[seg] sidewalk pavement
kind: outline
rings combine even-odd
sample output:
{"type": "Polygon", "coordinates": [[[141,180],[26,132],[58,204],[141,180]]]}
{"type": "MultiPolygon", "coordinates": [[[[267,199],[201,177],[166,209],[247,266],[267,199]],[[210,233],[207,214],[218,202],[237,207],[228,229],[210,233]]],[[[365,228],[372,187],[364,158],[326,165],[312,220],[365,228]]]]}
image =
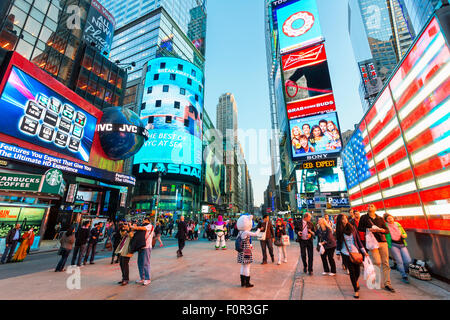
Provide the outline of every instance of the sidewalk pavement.
{"type": "MultiPolygon", "coordinates": [[[[217,300],[334,300],[353,299],[353,293],[349,277],[341,268],[342,263],[338,262],[338,273],[336,277],[322,276],[322,267],[319,255],[315,251],[313,276],[303,274],[301,262],[297,264],[299,256],[299,246],[294,241],[288,248],[288,262],[278,265],[270,263],[261,266],[262,256],[259,241],[254,241],[254,262],[251,267],[251,282],[256,286],[252,288],[240,288],[239,266],[233,240],[227,242],[228,250],[214,250],[214,242],[200,241],[187,241],[182,258],[176,258],[177,245],[173,244],[152,251],[151,266],[152,283],[145,287],[134,283],[138,278],[137,263],[137,254],[132,258],[130,264],[130,284],[122,287],[116,283],[121,280],[121,273],[118,264],[111,265],[109,258],[97,260],[95,265],[87,265],[79,268],[81,289],[68,289],[67,284],[71,285],[76,274],[69,274],[65,272],[55,273],[53,269],[8,279],[0,280],[0,288],[8,288],[8,290],[0,290],[0,299],[12,299],[51,300],[217,300]]],[[[403,284],[397,271],[392,271],[392,281],[397,293],[390,293],[384,290],[370,290],[365,287],[365,281],[361,279],[361,299],[385,300],[400,299],[427,299],[450,300],[450,294],[446,286],[435,281],[429,282],[412,279],[409,285],[403,284]]]]}

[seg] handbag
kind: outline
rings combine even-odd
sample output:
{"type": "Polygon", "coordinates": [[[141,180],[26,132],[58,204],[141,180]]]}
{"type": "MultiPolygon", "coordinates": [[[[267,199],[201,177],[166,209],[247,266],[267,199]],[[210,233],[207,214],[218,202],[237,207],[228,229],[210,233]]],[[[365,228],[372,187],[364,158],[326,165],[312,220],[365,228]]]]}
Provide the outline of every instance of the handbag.
{"type": "Polygon", "coordinates": [[[279,246],[283,246],[283,244],[281,240],[281,238],[275,238],[274,245],[279,246]]]}
{"type": "Polygon", "coordinates": [[[288,235],[282,235],[281,240],[284,246],[289,246],[290,244],[290,239],[288,235]]]}
{"type": "Polygon", "coordinates": [[[267,221],[266,224],[265,231],[261,234],[258,236],[258,240],[263,241],[267,240],[266,239],[266,235],[268,223],[267,221]]]}
{"type": "Polygon", "coordinates": [[[356,253],[350,252],[350,251],[347,245],[345,238],[344,239],[344,243],[346,247],[349,254],[350,261],[354,264],[358,264],[359,265],[363,263],[363,256],[362,254],[358,252],[356,253]]]}

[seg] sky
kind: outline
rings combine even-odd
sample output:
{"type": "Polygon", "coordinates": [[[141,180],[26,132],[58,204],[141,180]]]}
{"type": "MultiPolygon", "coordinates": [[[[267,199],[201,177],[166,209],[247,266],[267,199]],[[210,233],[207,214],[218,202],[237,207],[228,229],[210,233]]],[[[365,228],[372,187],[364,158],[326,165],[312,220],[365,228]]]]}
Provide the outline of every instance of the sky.
{"type": "MultiPolygon", "coordinates": [[[[263,133],[271,128],[264,26],[264,0],[208,0],[207,6],[208,14],[206,46],[205,95],[205,109],[215,124],[216,118],[216,108],[219,96],[227,92],[233,93],[237,102],[238,114],[238,128],[245,130],[254,129],[263,133]]],[[[353,128],[362,118],[363,112],[358,91],[359,81],[358,69],[353,53],[348,32],[348,13],[347,0],[317,0],[322,31],[325,38],[325,45],[339,120],[342,132],[353,128]]],[[[266,139],[258,139],[258,161],[248,161],[255,158],[250,154],[253,146],[249,139],[243,139],[245,157],[249,163],[249,170],[253,185],[254,205],[259,206],[264,202],[263,194],[268,184],[271,172],[268,145],[269,134],[266,139]]]]}

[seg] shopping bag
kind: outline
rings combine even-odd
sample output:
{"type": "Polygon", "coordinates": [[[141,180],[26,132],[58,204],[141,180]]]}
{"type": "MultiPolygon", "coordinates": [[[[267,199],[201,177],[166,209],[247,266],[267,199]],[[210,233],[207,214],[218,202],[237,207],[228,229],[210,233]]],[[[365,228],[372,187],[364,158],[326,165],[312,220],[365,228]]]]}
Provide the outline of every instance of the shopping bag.
{"type": "Polygon", "coordinates": [[[319,251],[320,255],[323,255],[325,252],[325,250],[322,244],[319,244],[319,251]]]}
{"type": "Polygon", "coordinates": [[[283,246],[289,246],[290,244],[290,239],[288,235],[283,235],[281,239],[282,241],[283,246]]]}
{"type": "Polygon", "coordinates": [[[364,279],[368,281],[374,281],[376,277],[376,274],[375,269],[371,260],[367,255],[363,261],[364,271],[364,279]]]}
{"type": "Polygon", "coordinates": [[[366,243],[366,248],[370,250],[378,249],[379,248],[379,244],[374,235],[369,229],[366,229],[366,237],[365,235],[366,243]]]}

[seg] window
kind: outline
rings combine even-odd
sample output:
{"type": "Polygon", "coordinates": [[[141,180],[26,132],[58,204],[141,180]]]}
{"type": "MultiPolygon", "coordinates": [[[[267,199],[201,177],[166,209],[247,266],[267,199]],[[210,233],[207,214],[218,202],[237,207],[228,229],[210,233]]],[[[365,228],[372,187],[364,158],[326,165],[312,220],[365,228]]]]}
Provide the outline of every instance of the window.
{"type": "Polygon", "coordinates": [[[191,73],[193,77],[194,76],[195,78],[196,74],[196,71],[194,70],[193,69],[191,73]]]}
{"type": "Polygon", "coordinates": [[[165,64],[164,62],[160,64],[160,68],[163,69],[166,67],[166,62],[165,64]]]}
{"type": "Polygon", "coordinates": [[[159,80],[159,74],[155,74],[154,76],[154,80],[159,80]]]}
{"type": "Polygon", "coordinates": [[[176,109],[180,109],[180,102],[176,101],[174,103],[174,108],[176,109]]]}
{"type": "Polygon", "coordinates": [[[145,102],[141,104],[141,110],[144,110],[146,107],[146,103],[145,102]]]}
{"type": "Polygon", "coordinates": [[[169,92],[169,86],[168,85],[164,85],[163,88],[163,92],[169,92]]]}
{"type": "Polygon", "coordinates": [[[162,101],[160,100],[156,100],[155,107],[161,107],[162,103],[162,101]]]}
{"type": "Polygon", "coordinates": [[[176,74],[170,74],[170,80],[171,80],[175,81],[176,79],[176,74]]]}
{"type": "Polygon", "coordinates": [[[190,85],[192,85],[192,79],[188,78],[187,80],[187,84],[190,85]]]}
{"type": "Polygon", "coordinates": [[[197,101],[198,103],[199,99],[198,95],[195,95],[195,101],[197,101]]]}
{"type": "Polygon", "coordinates": [[[172,116],[166,116],[165,123],[172,123],[172,116]]]}
{"type": "Polygon", "coordinates": [[[180,88],[180,93],[181,95],[185,95],[186,94],[186,90],[184,88],[180,88]]]}
{"type": "Polygon", "coordinates": [[[179,71],[183,71],[183,65],[179,64],[178,65],[178,69],[179,71]]]}
{"type": "Polygon", "coordinates": [[[148,119],[148,124],[152,124],[154,121],[154,116],[150,116],[148,119]]]}

